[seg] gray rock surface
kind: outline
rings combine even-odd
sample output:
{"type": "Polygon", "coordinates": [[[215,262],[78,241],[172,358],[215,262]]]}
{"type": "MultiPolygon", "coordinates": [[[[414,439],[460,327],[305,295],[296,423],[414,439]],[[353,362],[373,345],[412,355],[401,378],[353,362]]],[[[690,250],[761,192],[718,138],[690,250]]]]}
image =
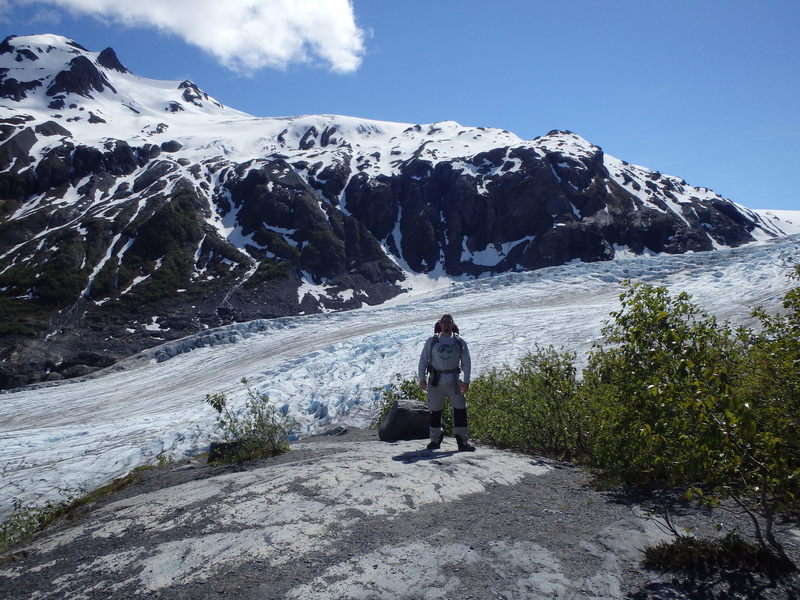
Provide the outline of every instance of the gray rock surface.
{"type": "MultiPolygon", "coordinates": [[[[440,452],[423,451],[421,442],[379,443],[375,431],[339,430],[294,444],[289,454],[240,466],[208,467],[197,461],[146,471],[136,485],[104,500],[69,522],[60,523],[14,553],[14,558],[0,566],[0,597],[11,599],[76,598],[151,598],[188,599],[226,597],[269,599],[573,598],[624,599],[796,598],[800,590],[795,579],[773,581],[760,577],[715,577],[712,582],[646,570],[641,566],[642,548],[667,538],[658,519],[646,518],[647,501],[592,488],[590,476],[572,466],[532,456],[483,447],[473,454],[456,453],[454,440],[446,438],[440,452]]],[[[686,508],[675,511],[677,524],[705,534],[711,531],[716,515],[686,508]]],[[[796,558],[800,553],[795,540],[787,546],[796,558]]]]}

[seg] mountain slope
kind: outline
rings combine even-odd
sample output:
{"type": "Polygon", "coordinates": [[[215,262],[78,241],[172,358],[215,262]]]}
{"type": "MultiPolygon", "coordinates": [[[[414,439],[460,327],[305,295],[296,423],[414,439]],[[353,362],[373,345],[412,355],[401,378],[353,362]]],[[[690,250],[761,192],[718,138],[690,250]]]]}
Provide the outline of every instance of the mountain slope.
{"type": "Polygon", "coordinates": [[[580,261],[608,260],[620,254],[678,253],[736,246],[781,234],[780,226],[705,189],[690,187],[685,181],[618,160],[573,133],[558,130],[528,142],[506,131],[462,126],[453,122],[413,125],[326,115],[258,119],[220,104],[191,82],[161,82],[130,74],[109,47],[98,54],[57,35],[9,37],[0,44],[0,308],[1,314],[0,388],[74,376],[108,365],[144,347],[234,321],[353,308],[383,302],[407,289],[409,274],[467,278],[580,261]]]}

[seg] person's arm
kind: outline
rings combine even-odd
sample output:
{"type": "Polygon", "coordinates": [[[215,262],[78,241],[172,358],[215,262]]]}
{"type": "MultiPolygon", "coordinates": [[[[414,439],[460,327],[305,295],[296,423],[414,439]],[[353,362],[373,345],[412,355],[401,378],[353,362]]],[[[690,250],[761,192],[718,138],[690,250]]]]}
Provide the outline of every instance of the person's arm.
{"type": "Polygon", "coordinates": [[[428,347],[431,340],[427,340],[423,347],[420,357],[418,365],[418,383],[422,389],[427,389],[426,372],[428,364],[428,347]]]}
{"type": "Polygon", "coordinates": [[[463,345],[461,355],[461,366],[463,374],[462,393],[466,393],[469,387],[471,379],[471,359],[467,343],[462,338],[463,345]]]}

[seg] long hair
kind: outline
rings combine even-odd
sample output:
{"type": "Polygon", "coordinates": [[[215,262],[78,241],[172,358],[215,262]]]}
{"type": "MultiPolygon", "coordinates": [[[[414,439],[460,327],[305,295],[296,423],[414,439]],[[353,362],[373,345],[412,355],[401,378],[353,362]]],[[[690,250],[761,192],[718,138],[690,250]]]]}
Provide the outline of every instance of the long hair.
{"type": "MultiPolygon", "coordinates": [[[[441,320],[445,318],[452,320],[452,316],[448,314],[444,314],[435,324],[434,329],[434,333],[437,334],[441,332],[442,330],[440,323],[441,320]]],[[[455,333],[459,333],[459,329],[453,320],[453,325],[452,330],[455,333]]]]}

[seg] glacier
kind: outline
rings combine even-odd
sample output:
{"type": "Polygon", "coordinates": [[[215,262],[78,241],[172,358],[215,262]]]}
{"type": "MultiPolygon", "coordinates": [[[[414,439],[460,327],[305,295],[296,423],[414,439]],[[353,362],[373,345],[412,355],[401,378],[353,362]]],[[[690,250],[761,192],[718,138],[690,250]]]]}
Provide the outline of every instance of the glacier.
{"type": "Polygon", "coordinates": [[[34,504],[59,497],[65,489],[94,488],[158,458],[177,458],[205,451],[213,436],[216,414],[204,401],[205,394],[226,393],[233,408],[242,408],[247,394],[240,381],[243,377],[297,423],[294,434],[301,438],[333,424],[365,427],[373,418],[382,389],[398,374],[413,378],[421,346],[441,313],[452,313],[471,349],[475,375],[505,364],[512,364],[537,344],[577,352],[578,362],[599,338],[602,324],[618,306],[621,281],[627,279],[665,286],[674,292],[687,291],[706,312],[734,323],[752,324],[750,312],[757,305],[776,312],[786,291],[797,283],[787,278],[800,255],[800,233],[731,249],[699,253],[622,258],[604,262],[570,264],[467,281],[417,276],[411,290],[382,305],[354,310],[237,323],[186,337],[145,351],[90,377],[3,392],[0,404],[0,518],[12,512],[14,501],[34,504]]]}

